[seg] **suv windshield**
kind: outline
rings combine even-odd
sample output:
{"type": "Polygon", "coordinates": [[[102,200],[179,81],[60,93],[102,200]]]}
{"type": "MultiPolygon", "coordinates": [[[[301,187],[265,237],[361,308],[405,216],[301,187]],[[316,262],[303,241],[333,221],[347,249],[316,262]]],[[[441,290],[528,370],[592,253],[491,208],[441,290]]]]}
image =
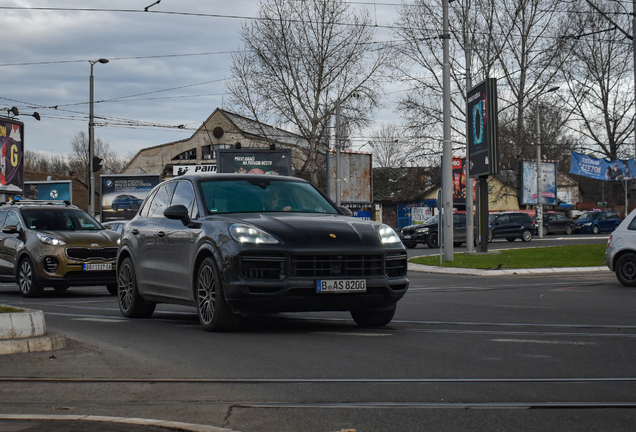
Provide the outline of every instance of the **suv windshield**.
{"type": "Polygon", "coordinates": [[[339,214],[335,207],[308,183],[273,180],[214,180],[202,182],[201,186],[209,214],[233,213],[238,212],[258,212],[256,213],[287,211],[317,213],[339,214]]]}
{"type": "Polygon", "coordinates": [[[40,230],[70,231],[79,230],[99,230],[104,228],[98,222],[85,212],[79,209],[61,208],[32,208],[21,210],[26,226],[31,229],[40,230]]]}
{"type": "Polygon", "coordinates": [[[601,212],[585,212],[578,218],[582,220],[587,219],[597,219],[599,216],[601,212]]]}

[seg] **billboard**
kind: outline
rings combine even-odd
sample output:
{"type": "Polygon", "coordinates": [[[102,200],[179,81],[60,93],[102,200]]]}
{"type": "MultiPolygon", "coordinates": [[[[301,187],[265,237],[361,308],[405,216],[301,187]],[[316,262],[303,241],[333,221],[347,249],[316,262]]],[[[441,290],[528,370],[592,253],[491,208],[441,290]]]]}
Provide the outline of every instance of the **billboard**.
{"type": "Polygon", "coordinates": [[[13,119],[0,117],[0,147],[1,151],[0,158],[0,189],[7,186],[12,185],[22,190],[24,186],[24,162],[23,158],[24,152],[24,123],[13,119]]]}
{"type": "MultiPolygon", "coordinates": [[[[521,199],[521,205],[537,204],[537,198],[536,161],[522,161],[521,174],[521,186],[522,190],[521,199]]],[[[549,205],[556,205],[557,201],[557,179],[556,162],[551,162],[541,161],[542,204],[549,205]]]]}
{"type": "Polygon", "coordinates": [[[36,200],[55,200],[68,201],[72,204],[72,180],[60,180],[58,181],[25,181],[23,194],[25,198],[36,200]]]}
{"type": "Polygon", "coordinates": [[[219,149],[217,156],[217,173],[244,173],[261,174],[284,175],[291,175],[292,171],[292,153],[291,149],[270,150],[264,149],[219,149]]]}
{"type": "Polygon", "coordinates": [[[173,176],[179,176],[187,174],[204,174],[215,173],[217,172],[217,168],[215,164],[202,164],[198,165],[173,165],[173,176]]]}
{"type": "Polygon", "coordinates": [[[636,168],[634,159],[623,159],[611,161],[606,159],[599,159],[571,151],[571,162],[570,173],[596,179],[605,181],[628,180],[633,179],[636,172],[636,168]]]}
{"type": "Polygon", "coordinates": [[[161,182],[161,178],[159,174],[122,174],[118,175],[101,175],[101,200],[100,204],[101,212],[101,222],[105,223],[110,221],[129,220],[133,218],[146,197],[153,188],[161,182]]]}
{"type": "MultiPolygon", "coordinates": [[[[452,161],[453,185],[453,204],[457,204],[462,205],[466,204],[466,186],[467,182],[466,173],[466,158],[453,158],[452,161]]],[[[476,193],[476,180],[472,178],[473,190],[473,201],[475,201],[476,193]]]]}
{"type": "Polygon", "coordinates": [[[498,173],[498,119],[496,78],[489,78],[469,91],[467,97],[467,134],[467,153],[470,166],[470,177],[486,176],[498,173]]]}
{"type": "MultiPolygon", "coordinates": [[[[373,201],[372,186],[372,153],[364,152],[340,151],[341,203],[369,203],[373,201]]],[[[336,165],[337,152],[329,150],[328,155],[329,160],[327,164],[329,168],[328,174],[330,178],[328,182],[329,188],[328,195],[332,201],[336,202],[337,164],[336,165]]]]}

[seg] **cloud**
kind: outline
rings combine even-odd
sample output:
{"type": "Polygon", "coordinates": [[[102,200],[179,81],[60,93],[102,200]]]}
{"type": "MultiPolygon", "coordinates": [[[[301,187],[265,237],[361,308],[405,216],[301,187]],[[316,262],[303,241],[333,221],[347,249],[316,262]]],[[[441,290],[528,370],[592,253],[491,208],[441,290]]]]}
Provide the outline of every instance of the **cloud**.
{"type": "MultiPolygon", "coordinates": [[[[231,53],[241,47],[237,31],[246,20],[239,17],[256,17],[258,4],[255,0],[234,0],[226,2],[203,0],[178,1],[166,0],[152,7],[150,12],[142,12],[153,0],[96,0],[89,2],[63,1],[8,1],[0,9],[6,41],[1,48],[0,72],[3,78],[3,89],[0,99],[1,107],[17,106],[23,114],[38,111],[43,119],[39,122],[24,115],[19,118],[25,123],[25,149],[63,153],[70,152],[70,142],[77,133],[88,130],[90,60],[109,58],[109,64],[97,64],[93,67],[96,123],[95,136],[109,144],[112,150],[124,157],[143,148],[189,137],[193,131],[175,128],[180,125],[195,129],[218,107],[223,105],[226,78],[230,75],[231,53]],[[193,14],[212,14],[218,16],[198,16],[193,14]],[[6,7],[32,8],[15,10],[6,7]],[[152,124],[156,127],[142,126],[138,124],[152,124]]],[[[386,25],[390,15],[380,11],[383,20],[386,25]]]]}

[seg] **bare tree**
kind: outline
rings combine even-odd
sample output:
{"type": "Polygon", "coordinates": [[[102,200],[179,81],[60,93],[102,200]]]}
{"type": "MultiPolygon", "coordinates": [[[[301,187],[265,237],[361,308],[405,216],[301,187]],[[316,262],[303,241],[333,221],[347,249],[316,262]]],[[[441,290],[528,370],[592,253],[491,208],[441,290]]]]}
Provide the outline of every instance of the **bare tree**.
{"type": "Polygon", "coordinates": [[[261,121],[292,128],[309,142],[308,158],[298,174],[308,176],[313,183],[318,184],[320,159],[327,147],[330,134],[329,125],[339,103],[341,111],[355,127],[363,127],[369,123],[372,110],[378,106],[382,78],[379,73],[389,60],[385,51],[374,43],[374,30],[368,13],[356,14],[350,11],[348,3],[342,0],[262,0],[259,7],[258,18],[241,28],[240,35],[244,48],[233,55],[232,76],[227,85],[234,108],[261,121]]]}
{"type": "Polygon", "coordinates": [[[69,175],[70,167],[66,156],[47,152],[35,151],[26,149],[24,157],[24,171],[32,171],[52,174],[69,175]]]}
{"type": "Polygon", "coordinates": [[[374,165],[381,167],[400,167],[407,166],[413,157],[412,151],[401,136],[398,127],[393,123],[383,124],[378,129],[371,133],[371,139],[367,144],[371,146],[373,150],[373,157],[374,165]]]}
{"type": "MultiPolygon", "coordinates": [[[[519,155],[529,156],[533,154],[534,128],[527,121],[526,111],[535,105],[539,95],[552,85],[559,69],[567,60],[560,49],[562,41],[559,37],[566,29],[562,21],[565,5],[559,0],[458,0],[450,5],[451,95],[451,127],[455,153],[463,153],[465,149],[466,115],[466,53],[470,52],[472,84],[474,85],[487,78],[498,78],[498,87],[501,163],[503,169],[516,169],[519,155]]],[[[423,141],[423,153],[441,155],[442,125],[442,45],[440,30],[442,26],[442,11],[437,0],[417,0],[412,3],[405,3],[399,11],[396,34],[402,41],[394,46],[402,61],[397,62],[397,73],[411,90],[400,100],[398,109],[404,116],[411,139],[423,141]]]]}
{"type": "MultiPolygon", "coordinates": [[[[88,140],[88,135],[84,132],[80,132],[74,136],[70,143],[72,152],[69,158],[70,169],[74,172],[76,177],[83,179],[88,180],[89,145],[88,140]]],[[[102,170],[109,169],[115,173],[119,173],[126,166],[127,162],[126,158],[119,157],[115,152],[110,149],[110,144],[102,142],[101,138],[95,138],[94,155],[102,159],[102,170]]]]}
{"type": "Polygon", "coordinates": [[[565,36],[570,44],[571,57],[567,67],[561,68],[560,73],[569,91],[567,102],[575,120],[575,130],[583,135],[585,139],[584,150],[591,153],[598,153],[612,160],[634,157],[634,85],[632,44],[616,25],[629,30],[631,18],[620,2],[594,0],[595,9],[585,3],[568,15],[573,24],[571,33],[565,36]],[[599,10],[611,16],[611,22],[600,14],[599,10]]]}

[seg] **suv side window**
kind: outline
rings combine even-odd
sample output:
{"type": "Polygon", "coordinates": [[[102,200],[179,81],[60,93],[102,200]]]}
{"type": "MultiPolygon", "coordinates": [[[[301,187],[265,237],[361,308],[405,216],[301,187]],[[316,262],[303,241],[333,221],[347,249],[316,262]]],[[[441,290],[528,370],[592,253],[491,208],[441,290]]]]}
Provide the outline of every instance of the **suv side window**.
{"type": "Polygon", "coordinates": [[[3,228],[7,226],[13,225],[17,226],[18,230],[22,228],[21,222],[19,217],[15,211],[9,211],[3,225],[3,228]]]}
{"type": "Polygon", "coordinates": [[[156,218],[160,218],[164,217],[163,212],[167,207],[171,197],[174,188],[175,182],[172,182],[160,188],[157,192],[150,205],[148,217],[156,218]]]}
{"type": "Polygon", "coordinates": [[[2,211],[4,212],[0,212],[0,228],[3,227],[3,224],[8,212],[6,211],[2,211]]]}
{"type": "Polygon", "coordinates": [[[152,201],[154,200],[154,196],[156,195],[156,192],[149,196],[148,198],[139,212],[139,215],[143,217],[148,217],[149,209],[150,211],[152,201]]]}
{"type": "Polygon", "coordinates": [[[497,218],[495,222],[498,224],[500,224],[509,223],[510,221],[509,215],[501,215],[501,216],[497,218]]]}
{"type": "Polygon", "coordinates": [[[179,181],[176,186],[172,201],[170,205],[183,205],[189,210],[189,214],[190,218],[194,218],[198,217],[198,208],[196,199],[194,189],[192,185],[189,181],[179,181]]]}

